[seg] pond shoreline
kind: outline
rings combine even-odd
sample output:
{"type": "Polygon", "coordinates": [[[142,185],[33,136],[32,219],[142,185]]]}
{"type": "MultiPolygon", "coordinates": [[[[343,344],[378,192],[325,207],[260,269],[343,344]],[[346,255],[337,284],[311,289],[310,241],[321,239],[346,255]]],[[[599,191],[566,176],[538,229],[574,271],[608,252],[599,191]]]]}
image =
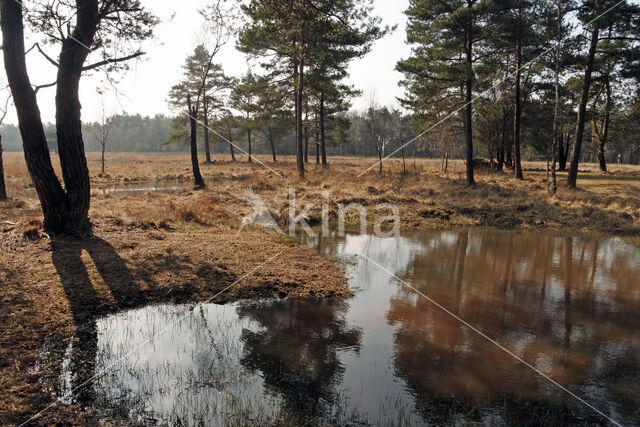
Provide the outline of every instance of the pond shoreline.
{"type": "MultiPolygon", "coordinates": [[[[514,182],[507,174],[479,173],[477,188],[466,188],[453,165],[449,175],[437,172],[425,161],[420,174],[390,173],[381,177],[371,174],[355,178],[366,163],[340,158],[328,171],[311,166],[310,177],[300,183],[295,176],[295,165],[287,160],[272,165],[282,172],[285,181],[259,166],[225,162],[202,166],[209,189],[204,191],[182,190],[131,195],[106,193],[93,196],[90,214],[97,239],[88,242],[50,241],[40,228],[40,206],[29,186],[22,158],[7,152],[6,163],[10,202],[2,202],[2,229],[0,248],[4,255],[0,261],[0,323],[6,332],[0,344],[0,392],[7,397],[0,405],[0,424],[19,424],[52,401],[50,392],[43,390],[34,371],[38,350],[45,339],[69,340],[74,334],[74,324],[89,316],[95,317],[153,303],[205,301],[259,264],[282,251],[286,260],[278,270],[271,265],[256,274],[252,284],[218,296],[214,302],[222,303],[243,299],[292,296],[351,297],[341,266],[293,240],[259,228],[247,228],[238,235],[242,217],[251,211],[243,193],[249,188],[263,199],[276,220],[283,226],[288,216],[287,185],[296,190],[299,205],[316,204],[308,219],[317,224],[321,217],[319,205],[324,190],[331,193],[330,219],[335,226],[337,204],[361,203],[368,210],[370,224],[390,213],[375,209],[381,203],[395,203],[401,211],[401,230],[426,230],[495,228],[499,230],[525,230],[618,236],[640,247],[640,192],[635,192],[636,172],[625,172],[607,177],[601,186],[573,191],[562,189],[558,196],[549,199],[539,173],[527,172],[528,181],[514,182]]],[[[106,167],[113,176],[127,177],[133,186],[147,180],[166,186],[165,176],[188,176],[189,164],[185,158],[142,156],[113,156],[106,167]]],[[[96,416],[79,407],[57,406],[37,421],[42,424],[74,421],[89,423],[96,416]]],[[[348,227],[359,227],[359,218],[354,214],[346,217],[348,227]]],[[[99,164],[90,156],[90,168],[99,164]]]]}
{"type": "MultiPolygon", "coordinates": [[[[296,297],[306,296],[343,298],[352,295],[341,267],[292,239],[284,239],[257,229],[247,230],[239,235],[230,231],[194,229],[178,230],[147,229],[131,226],[124,228],[109,222],[95,222],[94,227],[95,236],[84,241],[52,240],[42,236],[31,242],[17,233],[3,234],[2,251],[9,256],[2,258],[0,321],[4,331],[0,341],[0,371],[4,380],[0,387],[5,398],[0,409],[0,423],[7,425],[20,424],[52,402],[51,391],[42,390],[38,373],[35,369],[38,350],[45,341],[70,342],[76,334],[76,326],[106,315],[153,304],[210,302],[220,304],[246,299],[296,297]],[[205,248],[219,248],[212,251],[205,248]]],[[[98,420],[102,417],[77,405],[58,405],[46,411],[35,423],[44,424],[76,422],[82,424],[98,420]]],[[[53,365],[63,361],[59,359],[50,361],[53,365]]]]}
{"type": "MultiPolygon", "coordinates": [[[[598,424],[602,419],[558,388],[549,390],[544,380],[482,338],[466,331],[466,327],[415,295],[377,265],[382,266],[456,312],[508,348],[527,343],[528,350],[517,350],[526,360],[543,364],[553,377],[599,408],[615,407],[612,418],[629,421],[619,410],[630,406],[619,398],[626,387],[612,377],[584,367],[605,362],[612,372],[624,371],[633,361],[627,352],[607,357],[592,348],[620,348],[637,346],[628,334],[637,316],[629,312],[635,297],[632,274],[639,253],[621,241],[566,234],[468,229],[454,229],[440,232],[408,232],[398,239],[351,233],[310,242],[321,254],[345,264],[350,286],[357,290],[353,298],[252,299],[227,305],[158,304],[127,310],[89,322],[89,344],[64,355],[66,362],[56,366],[77,366],[86,375],[118,361],[111,380],[97,382],[95,389],[99,396],[120,396],[123,390],[145,390],[143,395],[162,394],[164,378],[153,379],[155,371],[172,376],[168,383],[180,382],[184,390],[160,407],[155,399],[131,406],[131,413],[172,424],[173,405],[182,408],[180,419],[187,422],[200,405],[181,407],[182,395],[197,397],[202,389],[192,390],[193,384],[224,384],[205,388],[212,393],[241,386],[222,373],[210,375],[193,365],[206,354],[234,373],[231,378],[253,378],[245,385],[258,406],[264,403],[266,412],[255,413],[231,410],[231,419],[291,420],[323,420],[321,413],[334,414],[332,408],[306,413],[303,406],[280,415],[276,397],[265,398],[262,380],[282,398],[293,399],[296,384],[312,396],[349,396],[354,406],[339,408],[341,424],[354,420],[369,420],[364,424],[377,424],[378,401],[397,402],[383,418],[389,422],[401,416],[421,425],[421,410],[434,422],[445,423],[454,412],[464,419],[525,420],[532,417],[552,424],[560,420],[598,424]],[[141,340],[175,322],[167,337],[154,339],[154,352],[127,353],[141,340]],[[583,375],[594,375],[590,386],[598,387],[597,399],[584,388],[583,375]],[[362,388],[358,375],[370,375],[372,369],[377,373],[371,387],[362,388]],[[405,381],[421,397],[414,397],[391,385],[405,381]],[[226,359],[218,346],[231,345],[233,357],[226,359]],[[174,347],[182,351],[199,352],[175,359],[174,347]],[[199,337],[209,337],[211,347],[198,345],[199,337]],[[83,363],[72,356],[79,351],[87,361],[83,363]],[[376,390],[385,390],[389,397],[377,396],[376,390]],[[451,381],[429,381],[439,375],[451,381]],[[393,377],[385,367],[393,361],[393,377]],[[380,388],[381,377],[392,382],[380,388]],[[573,314],[566,318],[564,311],[570,307],[573,314]],[[620,334],[604,332],[609,327],[620,334]],[[512,382],[514,369],[519,380],[512,382]],[[161,349],[169,350],[165,360],[161,349]],[[625,362],[615,362],[623,354],[625,362]],[[465,394],[469,387],[477,393],[465,394]],[[543,325],[556,325],[561,331],[543,325]],[[543,306],[554,310],[538,310],[543,306]]],[[[101,397],[95,406],[108,415],[127,407],[101,397]]],[[[197,416],[212,422],[218,416],[208,411],[197,416]]],[[[638,392],[638,387],[628,387],[628,395],[638,392]]],[[[135,391],[130,401],[138,402],[135,391]]]]}

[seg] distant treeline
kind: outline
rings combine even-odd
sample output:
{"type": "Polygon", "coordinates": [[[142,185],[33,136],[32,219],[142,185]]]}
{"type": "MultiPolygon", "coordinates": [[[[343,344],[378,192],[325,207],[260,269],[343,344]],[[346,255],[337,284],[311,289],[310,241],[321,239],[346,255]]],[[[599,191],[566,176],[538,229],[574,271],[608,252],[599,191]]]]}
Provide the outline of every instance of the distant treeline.
{"type": "MultiPolygon", "coordinates": [[[[330,121],[327,126],[327,148],[329,156],[378,156],[377,147],[371,136],[371,120],[374,119],[376,132],[387,136],[382,147],[383,155],[390,155],[412,139],[420,127],[410,115],[383,107],[372,111],[344,113],[338,120],[330,121]]],[[[109,140],[106,147],[106,152],[183,152],[188,150],[188,137],[170,137],[174,130],[175,122],[173,117],[162,115],[147,117],[139,115],[116,115],[111,126],[109,140]]],[[[640,107],[638,101],[630,103],[625,110],[617,111],[611,131],[613,138],[607,152],[607,161],[616,163],[619,154],[624,163],[640,163],[640,139],[635,131],[640,123],[640,107]]],[[[446,132],[436,131],[429,133],[404,149],[406,156],[436,158],[447,156],[452,159],[461,157],[463,149],[463,134],[452,127],[447,127],[446,132]]],[[[530,160],[543,160],[547,150],[541,139],[548,138],[550,123],[544,118],[549,108],[540,107],[537,114],[532,112],[525,117],[526,129],[523,135],[523,158],[530,160]]],[[[213,119],[210,126],[213,131],[210,137],[212,153],[228,153],[229,132],[222,123],[213,119]]],[[[14,125],[3,125],[0,129],[4,151],[23,151],[18,127],[14,125]]],[[[279,135],[275,144],[278,155],[296,155],[295,134],[292,126],[279,135]]],[[[247,151],[246,129],[241,118],[235,116],[232,139],[236,147],[234,151],[241,161],[245,156],[240,149],[247,151]]],[[[311,120],[306,127],[305,148],[311,161],[315,160],[319,130],[311,120]]],[[[100,126],[96,123],[88,123],[83,130],[87,152],[97,152],[101,150],[96,131],[100,126]]],[[[479,128],[476,135],[479,141],[476,154],[481,157],[493,158],[492,137],[479,128]]],[[[253,152],[257,154],[270,154],[271,148],[267,133],[254,128],[253,152]]],[[[583,159],[587,161],[595,161],[598,147],[592,132],[587,131],[583,159]]],[[[51,151],[57,151],[55,126],[47,123],[45,130],[51,151]]],[[[204,153],[204,139],[201,127],[198,137],[200,153],[204,153]]],[[[393,157],[402,157],[402,151],[398,151],[393,157]]]]}
{"type": "MultiPolygon", "coordinates": [[[[157,115],[153,117],[144,117],[140,115],[116,115],[111,126],[109,140],[106,148],[107,152],[162,152],[184,150],[184,148],[163,144],[171,130],[171,118],[163,115],[157,115]]],[[[3,139],[3,148],[7,151],[22,151],[22,143],[18,127],[14,125],[3,125],[0,129],[3,139]]],[[[95,133],[91,131],[97,126],[94,124],[86,124],[83,128],[83,132],[86,151],[93,152],[99,152],[101,148],[95,133]]],[[[57,150],[57,143],[55,125],[51,124],[45,124],[45,131],[51,152],[57,150]]]]}

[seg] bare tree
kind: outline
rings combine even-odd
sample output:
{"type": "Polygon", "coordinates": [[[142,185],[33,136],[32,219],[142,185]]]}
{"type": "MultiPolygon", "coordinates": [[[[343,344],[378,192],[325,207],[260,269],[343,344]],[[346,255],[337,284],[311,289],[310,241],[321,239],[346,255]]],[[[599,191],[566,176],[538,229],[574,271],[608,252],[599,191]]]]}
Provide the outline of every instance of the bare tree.
{"type": "Polygon", "coordinates": [[[101,146],[101,173],[105,175],[105,153],[107,144],[108,144],[110,133],[115,116],[107,113],[104,103],[104,99],[101,97],[101,114],[96,125],[91,127],[91,130],[94,136],[101,146]]]}
{"type": "Polygon", "coordinates": [[[434,130],[434,141],[437,148],[441,155],[441,171],[446,174],[448,172],[449,160],[454,148],[453,146],[455,141],[461,138],[461,135],[456,134],[460,132],[452,125],[447,126],[444,124],[434,130]]]}
{"type": "Polygon", "coordinates": [[[405,148],[405,138],[409,135],[406,135],[405,118],[400,110],[395,109],[391,111],[391,117],[393,132],[393,138],[396,144],[400,145],[400,149],[402,157],[403,165],[403,174],[407,173],[406,163],[405,148]]]}
{"type": "Polygon", "coordinates": [[[223,6],[224,0],[216,0],[199,12],[205,19],[202,31],[198,38],[198,44],[202,46],[210,53],[208,73],[202,74],[202,109],[205,156],[207,164],[212,164],[210,148],[210,133],[209,120],[216,109],[220,109],[223,105],[220,99],[220,92],[230,87],[232,80],[225,75],[221,65],[212,63],[213,59],[234,33],[235,24],[238,18],[237,8],[232,2],[223,6]]]}
{"type": "Polygon", "coordinates": [[[375,89],[373,89],[370,95],[368,112],[367,113],[370,135],[379,158],[379,175],[382,175],[383,161],[383,157],[387,140],[387,135],[388,131],[387,126],[388,110],[384,109],[378,111],[378,106],[376,100],[375,89]]]}

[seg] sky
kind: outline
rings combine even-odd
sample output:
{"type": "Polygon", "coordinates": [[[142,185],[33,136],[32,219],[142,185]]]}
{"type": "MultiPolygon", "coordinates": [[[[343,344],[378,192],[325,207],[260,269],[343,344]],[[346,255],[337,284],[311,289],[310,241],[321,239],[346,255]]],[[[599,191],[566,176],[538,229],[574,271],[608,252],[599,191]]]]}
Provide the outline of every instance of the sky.
{"type": "MultiPolygon", "coordinates": [[[[160,18],[161,22],[155,29],[155,40],[146,42],[143,48],[147,54],[142,60],[132,62],[130,70],[119,78],[116,91],[108,85],[104,96],[99,96],[95,90],[103,85],[100,71],[81,80],[80,96],[83,121],[88,122],[95,121],[102,115],[103,107],[107,114],[138,114],[151,116],[162,113],[172,114],[165,99],[171,87],[181,79],[183,61],[202,36],[202,19],[196,11],[207,4],[207,0],[182,0],[178,2],[163,0],[142,0],[143,4],[160,18]]],[[[384,25],[399,25],[394,32],[377,41],[370,53],[352,63],[349,68],[350,74],[347,81],[362,91],[362,95],[353,99],[353,108],[360,110],[366,108],[370,101],[371,93],[375,93],[376,102],[381,105],[397,106],[397,97],[403,95],[398,83],[403,76],[394,69],[398,60],[409,56],[410,49],[406,44],[406,18],[403,12],[408,8],[408,0],[374,0],[375,14],[381,17],[384,25]]],[[[229,42],[215,61],[221,63],[227,74],[239,76],[248,70],[247,58],[235,49],[235,42],[229,42]]],[[[35,52],[28,56],[29,71],[33,85],[49,83],[55,80],[55,68],[46,62],[35,52]]],[[[38,94],[38,99],[43,121],[52,122],[55,117],[54,99],[55,88],[42,89],[38,94]]],[[[11,112],[5,123],[16,123],[15,113],[11,112]]],[[[7,80],[2,74],[0,80],[7,80]]]]}

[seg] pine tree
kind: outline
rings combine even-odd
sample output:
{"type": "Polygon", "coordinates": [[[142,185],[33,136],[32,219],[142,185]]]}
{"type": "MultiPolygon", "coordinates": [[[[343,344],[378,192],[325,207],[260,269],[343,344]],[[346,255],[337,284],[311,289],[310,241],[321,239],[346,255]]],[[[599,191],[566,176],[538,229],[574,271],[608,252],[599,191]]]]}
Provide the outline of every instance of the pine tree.
{"type": "Polygon", "coordinates": [[[474,65],[478,59],[476,55],[479,44],[487,39],[487,20],[491,2],[487,0],[449,0],[445,1],[423,0],[410,0],[410,6],[406,13],[408,15],[407,40],[413,47],[411,57],[398,63],[397,69],[406,75],[403,84],[409,93],[404,105],[422,114],[429,110],[429,105],[433,99],[440,103],[456,99],[454,109],[464,107],[464,124],[466,151],[466,172],[468,185],[475,185],[474,173],[473,120],[473,100],[475,76],[474,65]]]}
{"type": "Polygon", "coordinates": [[[230,106],[237,111],[241,113],[243,118],[241,127],[243,128],[247,135],[248,150],[247,152],[249,164],[253,162],[252,147],[252,132],[256,126],[256,118],[259,112],[259,101],[260,93],[266,88],[257,76],[249,72],[233,85],[230,97],[230,106]]]}
{"type": "Polygon", "coordinates": [[[260,79],[257,85],[262,90],[258,90],[257,108],[256,127],[260,129],[269,142],[271,149],[273,161],[277,163],[276,139],[284,135],[290,127],[290,121],[289,112],[287,101],[288,92],[281,86],[269,81],[269,77],[260,79]]]}
{"type": "Polygon", "coordinates": [[[593,87],[592,91],[594,99],[591,115],[592,121],[592,132],[597,142],[597,155],[599,167],[602,172],[607,172],[605,151],[613,123],[613,116],[618,105],[622,104],[629,88],[634,86],[634,77],[638,77],[634,71],[638,65],[637,43],[640,39],[640,28],[633,25],[628,16],[640,17],[640,9],[636,7],[635,11],[629,8],[624,11],[627,16],[624,22],[618,22],[603,28],[601,40],[595,58],[593,87]]]}
{"type": "Polygon", "coordinates": [[[295,116],[297,167],[300,176],[304,178],[304,125],[303,121],[306,93],[305,79],[308,68],[313,68],[320,56],[320,52],[328,56],[340,56],[348,52],[348,56],[352,58],[360,56],[367,52],[373,42],[386,33],[379,26],[379,19],[371,17],[372,0],[294,0],[286,2],[277,2],[266,0],[252,0],[242,7],[250,22],[241,32],[238,45],[241,51],[266,57],[271,55],[274,59],[268,67],[284,69],[280,70],[289,76],[295,98],[295,116]]]}
{"type": "Polygon", "coordinates": [[[521,144],[523,107],[522,87],[523,65],[541,53],[543,41],[539,24],[540,18],[540,8],[536,7],[536,3],[530,0],[497,0],[492,13],[494,20],[500,30],[499,44],[506,45],[507,51],[513,53],[515,66],[513,105],[514,117],[513,132],[514,152],[514,164],[515,178],[519,180],[523,179],[521,159],[521,144]]]}
{"type": "Polygon", "coordinates": [[[584,75],[578,112],[574,142],[567,182],[568,188],[576,188],[578,173],[578,169],[581,157],[587,113],[587,107],[591,92],[592,80],[596,63],[596,57],[600,41],[604,39],[634,39],[630,33],[635,29],[639,13],[638,7],[627,2],[620,3],[614,0],[582,0],[579,10],[578,17],[583,24],[584,29],[590,34],[588,51],[584,61],[584,75]]]}
{"type": "Polygon", "coordinates": [[[203,129],[206,163],[211,163],[210,144],[210,118],[224,109],[224,95],[230,89],[233,79],[225,75],[223,68],[220,64],[212,64],[212,66],[204,88],[203,99],[203,120],[202,127],[203,129]]]}
{"type": "Polygon", "coordinates": [[[331,123],[335,115],[346,112],[350,107],[349,99],[361,93],[349,85],[340,82],[347,75],[346,70],[335,68],[332,73],[328,66],[315,68],[309,75],[309,90],[311,98],[310,102],[317,117],[317,122],[316,126],[318,135],[317,144],[318,159],[324,168],[328,167],[327,156],[327,135],[330,131],[331,123]]]}
{"type": "Polygon", "coordinates": [[[206,188],[205,183],[200,171],[197,144],[197,132],[200,114],[203,113],[207,90],[211,87],[211,82],[210,78],[213,70],[220,69],[212,62],[216,52],[210,52],[203,44],[196,46],[192,54],[188,56],[183,67],[183,78],[181,82],[173,86],[169,94],[169,103],[172,107],[183,111],[189,122],[190,146],[192,167],[194,183],[197,188],[206,188]]]}

